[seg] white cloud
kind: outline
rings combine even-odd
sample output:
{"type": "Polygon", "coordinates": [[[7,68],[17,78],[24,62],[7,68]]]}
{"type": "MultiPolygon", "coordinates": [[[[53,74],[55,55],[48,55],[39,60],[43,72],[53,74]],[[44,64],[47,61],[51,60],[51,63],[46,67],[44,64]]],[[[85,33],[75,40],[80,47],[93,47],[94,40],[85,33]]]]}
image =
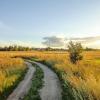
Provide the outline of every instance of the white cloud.
{"type": "MultiPolygon", "coordinates": [[[[69,38],[65,39],[65,37],[63,38],[59,36],[60,37],[55,36],[51,36],[46,38],[50,39],[51,43],[52,46],[55,47],[62,48],[60,47],[65,48],[67,48],[67,45],[70,40],[74,41],[81,42],[84,47],[97,48],[99,48],[100,50],[100,36],[90,37],[78,38],[80,37],[76,38],[78,37],[73,38],[75,37],[71,38],[69,38]]],[[[13,40],[11,41],[0,41],[0,46],[4,46],[15,45],[27,46],[32,47],[46,47],[44,45],[38,42],[33,41],[35,42],[27,41],[21,41],[13,40]]]]}
{"type": "Polygon", "coordinates": [[[96,48],[100,48],[100,36],[90,37],[78,38],[80,37],[67,38],[63,37],[63,38],[59,36],[60,37],[54,36],[49,36],[51,37],[47,37],[43,38],[46,40],[42,43],[46,45],[46,46],[50,45],[48,46],[55,47],[60,47],[67,48],[68,42],[71,40],[75,42],[78,42],[83,43],[81,44],[85,47],[96,48]]]}
{"type": "Polygon", "coordinates": [[[91,42],[84,44],[85,48],[86,46],[92,48],[100,49],[100,40],[96,40],[98,41],[91,42]]]}
{"type": "Polygon", "coordinates": [[[17,41],[13,40],[14,41],[10,41],[4,42],[6,41],[0,41],[0,46],[5,47],[3,46],[15,45],[19,45],[24,46],[33,47],[34,46],[32,42],[17,41]]]}
{"type": "Polygon", "coordinates": [[[95,37],[90,37],[78,38],[80,37],[76,38],[78,37],[74,38],[70,38],[69,40],[76,41],[82,43],[83,46],[93,48],[100,48],[100,36],[93,36],[95,37]]]}

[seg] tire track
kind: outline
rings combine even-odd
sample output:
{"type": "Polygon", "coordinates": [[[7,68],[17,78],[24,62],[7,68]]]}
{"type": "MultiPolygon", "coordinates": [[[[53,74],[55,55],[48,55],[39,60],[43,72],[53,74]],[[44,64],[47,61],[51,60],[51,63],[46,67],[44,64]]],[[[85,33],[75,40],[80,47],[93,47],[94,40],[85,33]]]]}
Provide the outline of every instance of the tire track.
{"type": "Polygon", "coordinates": [[[7,100],[22,100],[24,97],[28,92],[30,88],[32,80],[31,80],[35,71],[35,69],[32,65],[31,63],[27,62],[26,63],[28,67],[29,68],[27,73],[26,74],[24,79],[20,82],[18,86],[11,94],[8,98],[7,100]]]}
{"type": "Polygon", "coordinates": [[[42,64],[37,62],[31,61],[32,62],[36,64],[41,68],[42,68],[42,69],[44,72],[44,87],[40,90],[40,94],[41,100],[62,100],[62,98],[61,94],[62,90],[61,87],[60,82],[56,74],[50,69],[46,66],[42,64]]]}

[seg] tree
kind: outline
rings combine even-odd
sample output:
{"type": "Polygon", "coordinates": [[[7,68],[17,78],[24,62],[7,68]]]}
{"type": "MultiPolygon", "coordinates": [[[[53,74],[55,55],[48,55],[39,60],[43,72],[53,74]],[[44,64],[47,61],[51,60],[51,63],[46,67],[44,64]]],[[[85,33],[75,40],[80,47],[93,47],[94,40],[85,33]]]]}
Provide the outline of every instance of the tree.
{"type": "Polygon", "coordinates": [[[70,54],[70,61],[74,64],[76,64],[79,60],[83,60],[81,59],[83,58],[81,54],[83,49],[81,43],[76,43],[78,42],[74,43],[71,41],[70,40],[68,47],[69,50],[68,50],[70,54]]]}

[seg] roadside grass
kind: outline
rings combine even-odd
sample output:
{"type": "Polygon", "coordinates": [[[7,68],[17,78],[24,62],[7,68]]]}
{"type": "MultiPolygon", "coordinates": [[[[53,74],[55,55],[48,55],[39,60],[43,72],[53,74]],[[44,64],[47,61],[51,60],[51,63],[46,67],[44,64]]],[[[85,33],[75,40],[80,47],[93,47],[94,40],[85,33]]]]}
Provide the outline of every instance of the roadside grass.
{"type": "MultiPolygon", "coordinates": [[[[70,83],[70,82],[67,81],[69,80],[65,80],[64,81],[63,76],[65,76],[65,72],[64,71],[60,71],[55,68],[53,64],[50,63],[45,61],[46,60],[42,60],[36,59],[36,61],[46,65],[50,68],[56,73],[59,78],[62,89],[62,100],[84,100],[81,95],[80,93],[79,95],[79,91],[78,91],[74,88],[73,87],[70,83]]],[[[34,58],[34,60],[35,60],[35,59],[34,58]]],[[[85,100],[86,100],[86,99],[85,98],[85,100]]],[[[88,100],[88,99],[87,98],[87,100],[88,100]]],[[[92,100],[92,99],[91,98],[91,100],[92,100]]]]}
{"type": "Polygon", "coordinates": [[[36,65],[37,64],[32,63],[32,65],[36,68],[36,72],[35,72],[33,77],[32,82],[31,88],[28,93],[23,100],[41,100],[39,93],[39,90],[42,88],[43,84],[43,80],[44,74],[41,68],[36,65]]]}
{"type": "Polygon", "coordinates": [[[5,57],[3,54],[2,58],[0,54],[0,100],[6,100],[7,98],[17,86],[20,82],[22,79],[23,81],[24,76],[27,71],[28,68],[26,66],[24,62],[21,58],[15,58],[5,57]]]}
{"type": "MultiPolygon", "coordinates": [[[[4,90],[0,95],[0,100],[6,100],[8,96],[9,96],[12,91],[13,93],[13,91],[17,86],[23,79],[25,75],[27,72],[28,68],[27,68],[23,70],[16,71],[16,75],[17,77],[16,81],[12,83],[14,85],[4,88],[4,90]]],[[[13,73],[12,76],[10,75],[9,77],[13,77],[13,73]]],[[[10,83],[5,83],[8,84],[10,83]]],[[[15,74],[15,73],[14,72],[14,74],[15,74]]]]}
{"type": "Polygon", "coordinates": [[[35,58],[37,59],[33,58],[30,58],[33,59],[35,61],[36,61],[48,66],[50,68],[56,73],[59,78],[62,89],[62,100],[94,100],[94,97],[93,99],[92,95],[89,94],[86,88],[84,88],[83,92],[81,89],[83,88],[79,89],[78,89],[74,87],[70,84],[69,80],[66,79],[65,81],[64,77],[69,77],[67,73],[64,71],[59,70],[53,66],[55,66],[55,64],[53,63],[47,62],[46,60],[42,60],[35,58]],[[85,93],[84,91],[85,89],[85,93]]]}
{"type": "Polygon", "coordinates": [[[56,69],[56,68],[53,66],[53,64],[51,64],[45,61],[45,60],[40,60],[40,59],[37,59],[37,58],[35,59],[35,58],[31,58],[31,60],[37,61],[38,62],[42,63],[43,64],[52,69],[51,70],[53,70],[57,75],[59,77],[60,83],[62,88],[62,100],[67,100],[68,99],[68,100],[75,100],[74,97],[72,97],[72,90],[71,90],[71,86],[68,83],[66,83],[67,81],[66,82],[62,79],[62,76],[63,76],[64,72],[62,72],[56,69]],[[67,95],[66,95],[66,92],[67,92],[67,95]],[[66,84],[65,84],[66,83],[66,84]]]}

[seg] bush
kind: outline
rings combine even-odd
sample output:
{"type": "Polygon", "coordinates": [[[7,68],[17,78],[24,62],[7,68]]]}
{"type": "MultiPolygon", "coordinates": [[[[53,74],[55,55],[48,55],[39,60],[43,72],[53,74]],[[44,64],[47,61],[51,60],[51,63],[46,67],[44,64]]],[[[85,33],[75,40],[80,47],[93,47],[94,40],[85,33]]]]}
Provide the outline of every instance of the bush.
{"type": "Polygon", "coordinates": [[[78,62],[76,61],[82,60],[83,57],[82,56],[80,53],[82,53],[83,48],[82,47],[81,43],[74,43],[71,41],[70,40],[68,47],[70,54],[70,61],[75,64],[78,62]]]}

